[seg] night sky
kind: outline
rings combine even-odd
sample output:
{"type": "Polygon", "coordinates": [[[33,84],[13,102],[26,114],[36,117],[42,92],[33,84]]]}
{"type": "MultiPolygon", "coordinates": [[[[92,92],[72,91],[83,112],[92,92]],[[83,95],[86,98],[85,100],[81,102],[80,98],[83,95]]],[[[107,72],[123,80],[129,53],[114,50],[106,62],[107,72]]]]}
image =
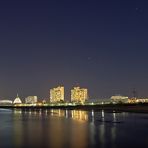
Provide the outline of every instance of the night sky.
{"type": "Polygon", "coordinates": [[[144,97],[148,97],[148,1],[144,0],[87,0],[83,1],[79,0],[25,0],[4,0],[0,2],[0,99],[14,99],[18,92],[21,98],[31,95],[36,95],[42,98],[49,98],[49,89],[64,84],[66,93],[66,98],[69,98],[70,94],[70,89],[75,86],[79,86],[88,88],[90,98],[106,98],[116,94],[132,96],[132,90],[136,88],[138,96],[144,97]]]}

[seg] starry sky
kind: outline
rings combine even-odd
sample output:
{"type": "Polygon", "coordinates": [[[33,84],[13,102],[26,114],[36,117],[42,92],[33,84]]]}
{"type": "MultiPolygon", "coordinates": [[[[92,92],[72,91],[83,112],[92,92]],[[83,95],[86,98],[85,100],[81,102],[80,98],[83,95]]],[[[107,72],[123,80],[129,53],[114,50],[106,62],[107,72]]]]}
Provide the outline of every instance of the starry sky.
{"type": "Polygon", "coordinates": [[[36,95],[42,98],[49,98],[49,89],[64,84],[66,93],[66,99],[70,99],[70,89],[75,86],[79,86],[88,88],[90,98],[107,98],[114,94],[118,94],[132,96],[132,91],[135,87],[138,96],[143,97],[148,97],[148,12],[148,1],[144,0],[71,0],[7,0],[3,1],[0,1],[0,99],[14,99],[18,92],[21,98],[31,95],[36,95]]]}

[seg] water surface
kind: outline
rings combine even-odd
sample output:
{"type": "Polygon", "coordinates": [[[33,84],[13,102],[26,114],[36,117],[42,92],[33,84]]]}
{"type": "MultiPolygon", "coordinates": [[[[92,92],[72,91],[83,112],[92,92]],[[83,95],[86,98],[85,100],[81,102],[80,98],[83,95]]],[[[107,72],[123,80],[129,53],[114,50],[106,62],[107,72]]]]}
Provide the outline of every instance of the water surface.
{"type": "Polygon", "coordinates": [[[0,109],[0,148],[12,148],[10,147],[21,148],[32,147],[36,148],[40,147],[44,148],[48,147],[53,148],[86,148],[90,147],[107,148],[122,148],[129,147],[142,148],[148,146],[148,114],[125,113],[123,112],[119,113],[111,112],[104,112],[103,110],[100,112],[89,111],[73,110],[25,110],[14,110],[0,109]]]}

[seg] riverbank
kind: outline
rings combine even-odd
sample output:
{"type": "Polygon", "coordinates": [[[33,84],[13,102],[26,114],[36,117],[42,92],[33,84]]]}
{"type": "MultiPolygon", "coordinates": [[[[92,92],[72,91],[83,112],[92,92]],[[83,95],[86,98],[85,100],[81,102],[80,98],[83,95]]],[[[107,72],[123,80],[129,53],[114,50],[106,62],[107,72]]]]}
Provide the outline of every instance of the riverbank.
{"type": "Polygon", "coordinates": [[[107,104],[105,105],[83,105],[67,106],[0,106],[0,108],[9,109],[21,109],[26,110],[31,109],[35,110],[42,109],[55,109],[72,110],[79,110],[92,111],[90,110],[98,111],[103,110],[107,112],[127,112],[144,113],[148,113],[148,104],[107,104]]]}

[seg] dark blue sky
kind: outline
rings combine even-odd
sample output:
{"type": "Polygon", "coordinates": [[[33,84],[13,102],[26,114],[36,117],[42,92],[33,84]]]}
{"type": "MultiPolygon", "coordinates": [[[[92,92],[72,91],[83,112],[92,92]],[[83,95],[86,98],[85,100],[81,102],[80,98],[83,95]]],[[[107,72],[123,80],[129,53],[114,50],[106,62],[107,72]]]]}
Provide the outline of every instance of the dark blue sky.
{"type": "Polygon", "coordinates": [[[91,98],[105,98],[115,94],[119,94],[132,96],[132,91],[134,87],[137,91],[139,96],[148,97],[148,32],[148,2],[145,0],[106,0],[102,1],[96,0],[83,1],[79,0],[68,1],[55,0],[57,1],[47,0],[22,0],[6,0],[0,2],[0,97],[13,99],[15,97],[17,92],[23,97],[30,95],[37,95],[40,97],[49,97],[49,89],[59,85],[64,85],[66,90],[66,98],[68,98],[70,94],[70,89],[74,86],[78,84],[83,87],[87,87],[91,98]]]}

